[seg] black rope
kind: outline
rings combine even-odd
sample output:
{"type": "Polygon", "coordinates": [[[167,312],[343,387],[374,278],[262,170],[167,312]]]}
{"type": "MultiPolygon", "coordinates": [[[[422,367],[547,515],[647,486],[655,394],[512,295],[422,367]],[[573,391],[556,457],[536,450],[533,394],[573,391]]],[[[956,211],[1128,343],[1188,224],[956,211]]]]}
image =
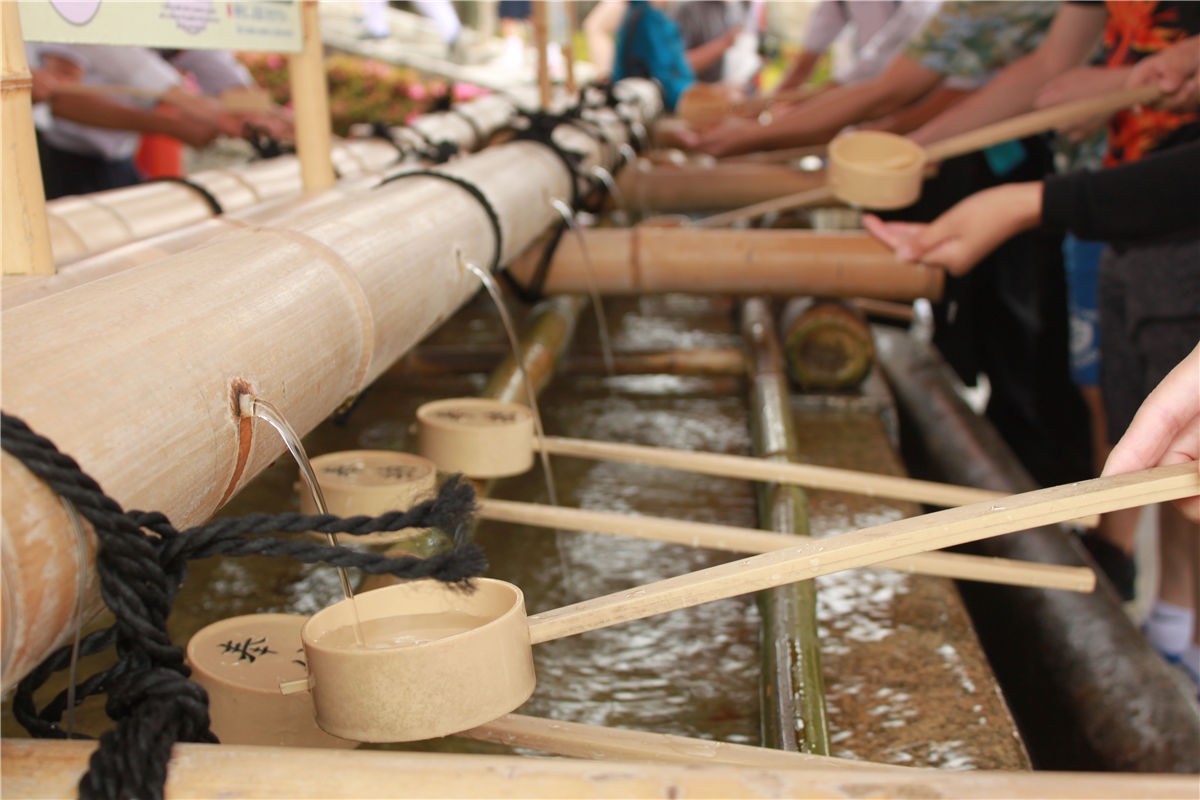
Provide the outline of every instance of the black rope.
{"type": "Polygon", "coordinates": [[[487,140],[487,136],[476,120],[457,106],[446,108],[447,113],[453,114],[467,123],[471,130],[474,138],[474,148],[481,148],[487,140]]]}
{"type": "Polygon", "coordinates": [[[501,276],[520,300],[527,303],[533,303],[537,302],[545,297],[544,288],[550,272],[553,256],[568,227],[567,221],[563,220],[554,228],[551,236],[541,254],[537,265],[527,285],[522,285],[511,273],[508,269],[502,271],[501,276]]]}
{"type": "Polygon", "coordinates": [[[181,184],[194,191],[204,199],[209,206],[214,216],[219,216],[223,214],[223,209],[218,199],[209,191],[204,187],[183,177],[163,176],[146,181],[151,183],[156,182],[167,182],[181,184]]]}
{"type": "MultiPolygon", "coordinates": [[[[104,734],[79,785],[81,798],[162,798],[171,748],[176,741],[217,742],[209,727],[206,691],[189,680],[183,649],[172,644],[165,625],[172,603],[186,575],[186,560],[221,555],[287,555],[307,563],[322,562],[410,579],[426,577],[461,586],[486,567],[482,551],[466,537],[475,494],[469,485],[457,477],[445,483],[436,497],[409,510],[370,517],[339,518],[333,515],[259,514],[218,520],[180,532],[159,512],[125,511],[71,458],[15,417],[0,413],[0,444],[61,496],[71,501],[93,528],[99,541],[96,559],[101,595],[115,617],[114,625],[82,639],[80,653],[90,655],[115,645],[118,658],[116,666],[85,679],[77,687],[77,703],[96,693],[107,693],[106,711],[117,726],[104,734]],[[424,560],[409,556],[393,558],[305,541],[260,536],[265,533],[309,531],[357,534],[409,528],[435,527],[454,532],[454,548],[424,560]]],[[[19,683],[13,702],[14,715],[35,736],[65,738],[58,722],[67,704],[65,691],[38,712],[32,694],[53,673],[70,663],[70,646],[55,651],[19,683]]]]}
{"type": "Polygon", "coordinates": [[[435,164],[443,164],[459,154],[460,146],[456,142],[446,139],[435,141],[428,135],[415,126],[407,126],[407,130],[415,134],[426,146],[422,149],[414,149],[413,153],[426,159],[435,164]]]}
{"type": "Polygon", "coordinates": [[[380,120],[376,120],[370,123],[370,135],[375,138],[380,138],[385,140],[395,148],[398,152],[396,161],[392,163],[398,163],[408,157],[413,148],[409,145],[393,135],[391,126],[380,120]]]}
{"type": "Polygon", "coordinates": [[[536,111],[524,114],[522,127],[513,126],[514,135],[511,141],[532,141],[547,147],[560,159],[566,168],[570,179],[571,189],[571,199],[570,206],[573,211],[581,207],[581,196],[580,181],[587,182],[589,177],[580,174],[579,165],[585,154],[564,148],[553,139],[553,132],[560,124],[565,124],[570,117],[563,114],[554,114],[542,111],[536,111]]]}
{"type": "Polygon", "coordinates": [[[252,146],[258,159],[268,159],[295,153],[295,146],[291,144],[283,144],[273,136],[264,128],[246,122],[243,126],[243,136],[252,146]]]}
{"type": "Polygon", "coordinates": [[[488,271],[495,272],[499,269],[503,246],[503,238],[500,220],[499,216],[494,207],[480,188],[474,184],[458,176],[433,170],[412,170],[397,173],[383,179],[376,188],[401,179],[417,176],[438,178],[452,183],[466,191],[474,197],[483,208],[491,224],[495,242],[494,255],[488,271]]]}

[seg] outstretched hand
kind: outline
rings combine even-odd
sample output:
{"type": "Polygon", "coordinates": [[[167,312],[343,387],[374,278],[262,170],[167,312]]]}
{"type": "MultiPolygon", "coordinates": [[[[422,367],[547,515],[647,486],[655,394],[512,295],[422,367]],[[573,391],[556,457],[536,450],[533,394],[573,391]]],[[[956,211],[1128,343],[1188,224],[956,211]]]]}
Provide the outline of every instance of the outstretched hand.
{"type": "Polygon", "coordinates": [[[1147,84],[1158,85],[1165,97],[1156,104],[1175,111],[1197,110],[1200,104],[1200,36],[1192,36],[1142,60],[1132,69],[1126,84],[1131,87],[1147,84]]]}
{"type": "MultiPolygon", "coordinates": [[[[1103,470],[1103,475],[1119,474],[1159,466],[1200,461],[1200,343],[1188,356],[1173,369],[1144,401],[1125,433],[1111,452],[1103,470]]],[[[1200,496],[1175,502],[1181,511],[1191,520],[1200,522],[1200,496]]]]}
{"type": "Polygon", "coordinates": [[[873,215],[864,215],[864,227],[885,245],[892,248],[898,258],[940,266],[956,276],[964,274],[1011,236],[1038,224],[1041,214],[1041,182],[1030,182],[997,186],[968,197],[928,224],[883,221],[873,215]]]}

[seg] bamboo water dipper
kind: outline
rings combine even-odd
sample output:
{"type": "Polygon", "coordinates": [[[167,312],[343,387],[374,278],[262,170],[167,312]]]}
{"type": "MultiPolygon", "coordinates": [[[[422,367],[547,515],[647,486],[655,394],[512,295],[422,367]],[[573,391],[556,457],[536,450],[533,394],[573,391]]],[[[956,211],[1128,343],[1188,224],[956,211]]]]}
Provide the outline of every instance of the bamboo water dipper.
{"type": "Polygon", "coordinates": [[[491,579],[476,579],[474,593],[458,592],[434,581],[417,581],[359,594],[354,601],[364,629],[389,627],[388,636],[354,648],[335,637],[353,621],[350,601],[344,600],[314,615],[301,630],[309,672],[307,683],[294,688],[311,690],[319,725],[331,734],[361,741],[410,741],[465,730],[514,710],[532,694],[535,682],[531,645],[785,584],[1073,518],[1085,513],[1101,513],[1200,494],[1200,477],[1194,464],[1180,464],[1064,485],[878,525],[822,539],[802,541],[790,547],[622,591],[526,617],[522,593],[516,586],[491,579]]]}
{"type": "MultiPolygon", "coordinates": [[[[550,454],[642,464],[723,477],[790,484],[942,506],[956,506],[998,499],[1004,495],[993,491],[815,465],[782,463],[751,457],[551,436],[543,437],[542,444],[550,454]]],[[[532,468],[535,443],[531,415],[527,406],[475,398],[455,398],[427,403],[417,409],[420,453],[434,462],[441,470],[481,478],[504,477],[519,474],[532,468]]]]}
{"type": "Polygon", "coordinates": [[[741,220],[826,202],[836,199],[866,208],[893,209],[908,206],[919,197],[926,165],[1054,128],[1154,100],[1162,94],[1157,86],[1141,86],[1045,108],[985,126],[935,143],[924,149],[905,137],[877,131],[857,131],[836,137],[829,146],[828,185],[758,203],[691,222],[692,227],[719,227],[741,220]]]}

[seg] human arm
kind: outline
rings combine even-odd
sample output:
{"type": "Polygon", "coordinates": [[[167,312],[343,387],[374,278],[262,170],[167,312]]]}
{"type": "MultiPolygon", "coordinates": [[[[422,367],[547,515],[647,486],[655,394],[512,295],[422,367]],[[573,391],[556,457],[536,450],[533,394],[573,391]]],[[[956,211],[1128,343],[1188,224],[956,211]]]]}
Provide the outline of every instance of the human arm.
{"type": "Polygon", "coordinates": [[[926,122],[962,101],[971,94],[972,90],[941,85],[916,102],[889,115],[859,126],[860,129],[884,131],[904,135],[918,128],[926,122]]]}
{"type": "Polygon", "coordinates": [[[759,150],[801,146],[826,142],[847,125],[889,114],[920,98],[940,84],[941,75],[904,56],[896,56],[879,77],[865,83],[838,87],[783,111],[767,125],[731,130],[718,130],[698,143],[699,149],[717,156],[731,155],[759,150]]]}
{"type": "Polygon", "coordinates": [[[703,72],[722,59],[725,53],[733,44],[741,28],[734,26],[716,38],[690,49],[686,53],[686,58],[693,72],[698,74],[703,72]]]}
{"type": "Polygon", "coordinates": [[[1011,63],[972,97],[922,126],[909,137],[918,143],[927,145],[1031,110],[1038,93],[1051,79],[1083,63],[1090,55],[1103,33],[1107,12],[1103,5],[1087,5],[1063,3],[1059,8],[1044,39],[1032,53],[1011,63]]]}
{"type": "Polygon", "coordinates": [[[807,81],[820,58],[849,22],[847,12],[844,6],[836,0],[822,0],[810,14],[799,54],[792,63],[776,91],[781,91],[801,86],[807,81]]]}
{"type": "Polygon", "coordinates": [[[581,27],[587,42],[589,57],[599,76],[608,76],[612,71],[615,49],[614,40],[626,10],[627,3],[623,0],[601,0],[586,16],[581,27]]]}
{"type": "Polygon", "coordinates": [[[1127,85],[1134,86],[1157,83],[1165,96],[1161,103],[1166,108],[1177,111],[1194,110],[1200,107],[1200,35],[1188,38],[1144,59],[1132,68],[1127,79],[1127,85]]]}
{"type": "Polygon", "coordinates": [[[167,135],[176,138],[193,147],[203,147],[210,143],[220,132],[215,126],[194,118],[169,116],[152,111],[116,102],[102,96],[69,92],[59,92],[51,95],[50,106],[55,117],[98,128],[132,131],[167,135]]]}
{"type": "MultiPolygon", "coordinates": [[[[1124,434],[1109,454],[1102,475],[1120,474],[1162,465],[1197,462],[1200,458],[1200,343],[1163,380],[1144,401],[1124,434]]],[[[1180,510],[1191,520],[1200,522],[1200,496],[1176,501],[1180,510]]]]}
{"type": "Polygon", "coordinates": [[[873,215],[864,215],[864,227],[873,235],[896,252],[897,258],[940,266],[955,275],[962,275],[1010,237],[1039,223],[1042,211],[1042,186],[1040,181],[1000,185],[971,195],[928,224],[893,222],[884,222],[873,215]]]}

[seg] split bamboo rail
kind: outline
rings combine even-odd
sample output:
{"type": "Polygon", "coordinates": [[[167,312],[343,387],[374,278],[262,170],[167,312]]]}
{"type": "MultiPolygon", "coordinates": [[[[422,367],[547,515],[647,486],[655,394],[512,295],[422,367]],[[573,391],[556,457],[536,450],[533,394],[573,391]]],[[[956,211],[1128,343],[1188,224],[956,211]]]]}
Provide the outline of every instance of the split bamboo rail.
{"type": "MultiPolygon", "coordinates": [[[[874,767],[813,770],[777,767],[589,761],[572,759],[531,759],[522,757],[282,748],[229,745],[177,744],[168,767],[165,797],[284,798],[592,798],[667,797],[710,798],[954,797],[966,800],[1032,797],[1052,799],[1125,800],[1131,797],[1194,800],[1200,779],[1193,775],[1126,775],[1118,774],[878,769],[874,767]]],[[[0,751],[4,764],[0,787],[6,797],[72,797],[96,744],[82,741],[5,739],[0,751]]]]}
{"type": "MultiPolygon", "coordinates": [[[[442,167],[441,171],[476,186],[495,211],[499,238],[485,208],[473,194],[450,181],[417,175],[288,219],[287,224],[236,231],[209,243],[6,311],[2,334],[4,407],[73,456],[123,507],[162,510],[180,529],[203,521],[283,451],[273,432],[239,413],[239,398],[247,392],[273,403],[301,434],[310,430],[348,397],[360,391],[478,290],[479,282],[460,265],[506,263],[561,217],[549,201],[571,196],[571,178],[562,159],[541,143],[522,141],[500,145],[442,167]]],[[[4,557],[3,686],[7,688],[60,643],[74,616],[76,575],[73,530],[56,495],[5,452],[1,466],[4,557]]],[[[556,142],[584,154],[583,170],[617,157],[596,138],[566,124],[555,130],[556,142]]],[[[639,80],[617,87],[649,115],[658,112],[657,89],[639,80]]],[[[624,141],[626,126],[614,113],[604,132],[614,142],[624,141]]]]}
{"type": "MultiPolygon", "coordinates": [[[[590,229],[582,232],[598,291],[607,294],[637,294],[677,291],[699,291],[715,293],[838,296],[910,301],[919,297],[940,298],[945,274],[940,268],[901,262],[884,246],[863,232],[826,233],[798,230],[709,230],[641,225],[631,229],[590,229]]],[[[588,288],[587,262],[576,237],[562,237],[554,251],[543,290],[549,293],[583,292],[588,288]]],[[[542,248],[533,248],[510,265],[510,274],[524,284],[537,272],[542,248]]]]}

